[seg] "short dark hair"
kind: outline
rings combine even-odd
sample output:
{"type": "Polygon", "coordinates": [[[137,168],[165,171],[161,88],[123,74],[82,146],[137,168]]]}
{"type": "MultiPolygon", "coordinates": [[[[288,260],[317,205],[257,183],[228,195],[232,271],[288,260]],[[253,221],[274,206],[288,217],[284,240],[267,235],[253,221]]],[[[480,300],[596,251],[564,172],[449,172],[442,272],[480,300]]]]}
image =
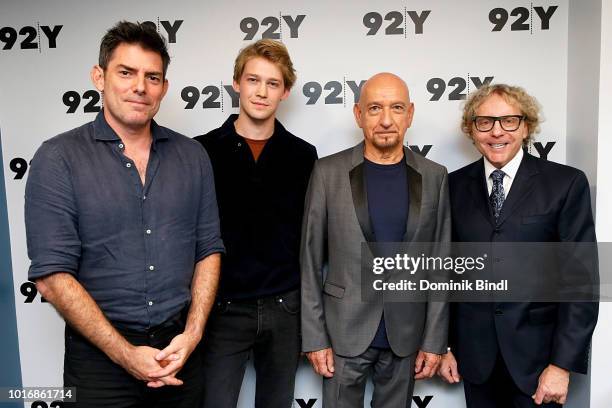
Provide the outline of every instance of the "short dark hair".
{"type": "Polygon", "coordinates": [[[155,52],[161,56],[163,64],[163,77],[165,78],[168,66],[170,62],[170,57],[167,48],[166,40],[159,34],[153,24],[136,22],[120,21],[113,27],[107,31],[101,41],[98,63],[105,71],[114,51],[119,45],[123,43],[140,45],[143,49],[155,52]]]}

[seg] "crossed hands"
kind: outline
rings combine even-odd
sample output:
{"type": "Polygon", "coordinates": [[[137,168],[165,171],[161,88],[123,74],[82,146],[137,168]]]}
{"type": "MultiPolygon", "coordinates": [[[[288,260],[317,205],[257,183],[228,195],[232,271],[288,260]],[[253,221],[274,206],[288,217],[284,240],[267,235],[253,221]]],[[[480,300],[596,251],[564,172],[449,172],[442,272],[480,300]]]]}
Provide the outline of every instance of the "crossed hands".
{"type": "Polygon", "coordinates": [[[441,362],[441,355],[427,352],[419,349],[416,360],[415,365],[415,380],[427,379],[433,377],[436,373],[441,362]]]}
{"type": "Polygon", "coordinates": [[[153,388],[158,388],[166,385],[173,386],[180,386],[184,382],[176,377],[176,375],[184,365],[190,355],[199,342],[183,333],[174,337],[168,346],[162,350],[147,346],[131,346],[124,357],[122,365],[131,375],[140,380],[147,382],[147,386],[153,388]]]}
{"type": "MultiPolygon", "coordinates": [[[[327,348],[317,351],[307,352],[306,355],[316,373],[326,378],[330,378],[333,377],[334,371],[334,361],[332,348],[327,348]]],[[[418,380],[432,377],[436,372],[441,360],[441,356],[433,353],[430,353],[419,350],[415,364],[415,379],[418,380]]]]}

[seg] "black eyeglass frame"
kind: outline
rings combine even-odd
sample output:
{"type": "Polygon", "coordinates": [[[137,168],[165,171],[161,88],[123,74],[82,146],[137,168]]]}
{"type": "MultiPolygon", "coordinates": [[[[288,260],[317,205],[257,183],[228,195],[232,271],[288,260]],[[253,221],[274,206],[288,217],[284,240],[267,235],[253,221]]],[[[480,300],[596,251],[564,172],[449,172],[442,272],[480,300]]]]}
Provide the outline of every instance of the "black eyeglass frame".
{"type": "Polygon", "coordinates": [[[509,132],[515,131],[520,127],[521,123],[526,117],[523,115],[506,115],[502,116],[473,116],[472,121],[478,131],[483,132],[487,132],[493,129],[495,122],[499,122],[502,129],[509,132]],[[486,118],[492,120],[492,124],[491,127],[485,130],[480,129],[476,123],[478,118],[486,118]],[[508,118],[517,118],[519,119],[518,123],[516,127],[512,129],[507,129],[503,124],[502,120],[508,118]]]}

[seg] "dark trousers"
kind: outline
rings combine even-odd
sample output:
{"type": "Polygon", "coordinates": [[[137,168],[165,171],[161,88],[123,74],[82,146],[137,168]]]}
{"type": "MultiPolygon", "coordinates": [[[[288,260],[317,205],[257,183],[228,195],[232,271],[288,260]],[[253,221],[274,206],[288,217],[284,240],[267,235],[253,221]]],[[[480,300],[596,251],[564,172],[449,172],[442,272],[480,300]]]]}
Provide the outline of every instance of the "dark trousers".
{"type": "Polygon", "coordinates": [[[561,405],[554,403],[536,405],[530,395],[526,395],[517,387],[512,378],[500,353],[498,354],[494,369],[490,377],[482,384],[474,384],[464,379],[464,385],[467,408],[560,408],[561,405]]]}
{"type": "Polygon", "coordinates": [[[256,393],[254,406],[258,408],[288,408],[292,406],[294,391],[295,378],[300,352],[300,296],[299,289],[279,295],[250,300],[217,302],[208,321],[201,346],[202,350],[204,381],[203,408],[232,408],[236,407],[248,359],[252,354],[256,377],[256,393]]]}
{"type": "MultiPolygon", "coordinates": [[[[76,387],[76,403],[65,403],[65,407],[111,407],[115,408],[184,407],[196,407],[201,402],[201,358],[197,347],[176,377],[184,381],[183,386],[164,386],[156,389],[147,387],[145,382],[132,376],[74,330],[66,326],[65,338],[64,387],[76,387]]],[[[172,338],[184,330],[184,323],[176,322],[141,333],[124,330],[118,330],[130,343],[137,346],[150,346],[161,350],[168,345],[172,338]]]]}
{"type": "Polygon", "coordinates": [[[374,389],[370,406],[376,408],[411,408],[414,385],[414,370],[416,353],[406,357],[398,357],[389,349],[381,349],[370,347],[361,355],[354,357],[343,357],[334,354],[334,374],[332,378],[324,378],[323,383],[323,408],[354,408],[363,407],[366,383],[369,376],[372,376],[374,389]]]}

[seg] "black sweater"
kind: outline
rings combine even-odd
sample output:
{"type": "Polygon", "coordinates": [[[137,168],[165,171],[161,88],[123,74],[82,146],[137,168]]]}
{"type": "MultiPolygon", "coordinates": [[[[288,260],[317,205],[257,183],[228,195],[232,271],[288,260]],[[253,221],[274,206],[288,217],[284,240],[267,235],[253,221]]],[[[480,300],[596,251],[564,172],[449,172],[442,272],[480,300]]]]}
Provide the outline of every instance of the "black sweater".
{"type": "Polygon", "coordinates": [[[299,247],[305,195],[311,171],[317,156],[316,147],[289,133],[276,119],[274,133],[267,142],[256,163],[245,139],[236,133],[234,125],[238,115],[231,115],[221,127],[196,138],[206,149],[212,162],[221,224],[221,234],[227,251],[222,261],[220,286],[217,297],[222,300],[243,299],[277,294],[299,287],[299,247]]]}

